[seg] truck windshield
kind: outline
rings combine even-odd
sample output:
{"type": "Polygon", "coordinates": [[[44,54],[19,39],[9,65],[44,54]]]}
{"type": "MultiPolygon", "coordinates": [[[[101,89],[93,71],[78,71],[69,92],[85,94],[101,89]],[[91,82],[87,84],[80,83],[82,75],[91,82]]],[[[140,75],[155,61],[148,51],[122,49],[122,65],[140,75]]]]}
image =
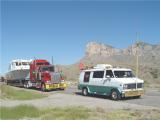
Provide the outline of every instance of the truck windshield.
{"type": "Polygon", "coordinates": [[[22,65],[29,65],[29,63],[27,62],[22,62],[22,65]]]}
{"type": "Polygon", "coordinates": [[[133,71],[114,71],[115,77],[118,78],[130,78],[135,77],[133,73],[131,72],[133,71]]]}
{"type": "Polygon", "coordinates": [[[54,72],[54,67],[52,66],[50,67],[44,67],[42,68],[42,72],[49,71],[54,72]]]}
{"type": "Polygon", "coordinates": [[[43,63],[45,62],[39,62],[35,64],[38,65],[49,65],[49,63],[47,62],[43,63]]]}

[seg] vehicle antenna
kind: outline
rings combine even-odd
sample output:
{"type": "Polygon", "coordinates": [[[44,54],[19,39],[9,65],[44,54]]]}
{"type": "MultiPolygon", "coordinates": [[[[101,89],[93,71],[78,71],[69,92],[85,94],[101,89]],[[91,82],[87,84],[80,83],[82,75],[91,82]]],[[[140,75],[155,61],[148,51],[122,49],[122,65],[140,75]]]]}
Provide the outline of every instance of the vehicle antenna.
{"type": "Polygon", "coordinates": [[[138,33],[137,31],[136,36],[136,77],[138,77],[139,69],[139,45],[140,45],[138,33]]]}
{"type": "Polygon", "coordinates": [[[52,55],[52,59],[51,62],[53,66],[53,57],[52,55]]]}

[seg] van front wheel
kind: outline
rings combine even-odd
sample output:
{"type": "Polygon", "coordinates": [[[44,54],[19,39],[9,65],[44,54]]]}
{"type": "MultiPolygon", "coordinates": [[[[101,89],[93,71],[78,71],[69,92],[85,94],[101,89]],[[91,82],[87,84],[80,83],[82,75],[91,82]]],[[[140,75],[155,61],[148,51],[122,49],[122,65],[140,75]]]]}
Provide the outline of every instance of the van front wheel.
{"type": "Polygon", "coordinates": [[[88,92],[87,88],[83,88],[82,90],[82,94],[85,96],[89,95],[88,94],[88,92]]]}
{"type": "Polygon", "coordinates": [[[120,95],[119,94],[116,90],[112,90],[111,93],[111,99],[114,100],[119,100],[120,99],[120,95]]]}

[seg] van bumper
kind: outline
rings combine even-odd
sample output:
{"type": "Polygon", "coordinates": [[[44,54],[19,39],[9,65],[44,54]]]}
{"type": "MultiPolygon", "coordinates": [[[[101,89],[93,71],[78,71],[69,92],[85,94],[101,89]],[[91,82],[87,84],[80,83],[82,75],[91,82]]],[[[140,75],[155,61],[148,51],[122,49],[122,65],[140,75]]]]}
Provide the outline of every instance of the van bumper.
{"type": "Polygon", "coordinates": [[[130,90],[126,91],[123,91],[122,93],[122,97],[129,97],[140,96],[144,94],[144,90],[130,90]]]}

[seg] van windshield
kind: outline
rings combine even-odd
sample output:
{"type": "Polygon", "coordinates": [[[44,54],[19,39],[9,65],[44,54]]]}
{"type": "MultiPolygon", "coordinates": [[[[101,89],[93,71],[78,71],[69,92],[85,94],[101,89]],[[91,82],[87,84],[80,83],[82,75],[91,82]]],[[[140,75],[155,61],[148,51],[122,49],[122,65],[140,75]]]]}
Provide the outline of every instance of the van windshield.
{"type": "Polygon", "coordinates": [[[116,78],[131,78],[135,77],[133,73],[131,72],[133,71],[114,71],[114,74],[116,78]]]}

